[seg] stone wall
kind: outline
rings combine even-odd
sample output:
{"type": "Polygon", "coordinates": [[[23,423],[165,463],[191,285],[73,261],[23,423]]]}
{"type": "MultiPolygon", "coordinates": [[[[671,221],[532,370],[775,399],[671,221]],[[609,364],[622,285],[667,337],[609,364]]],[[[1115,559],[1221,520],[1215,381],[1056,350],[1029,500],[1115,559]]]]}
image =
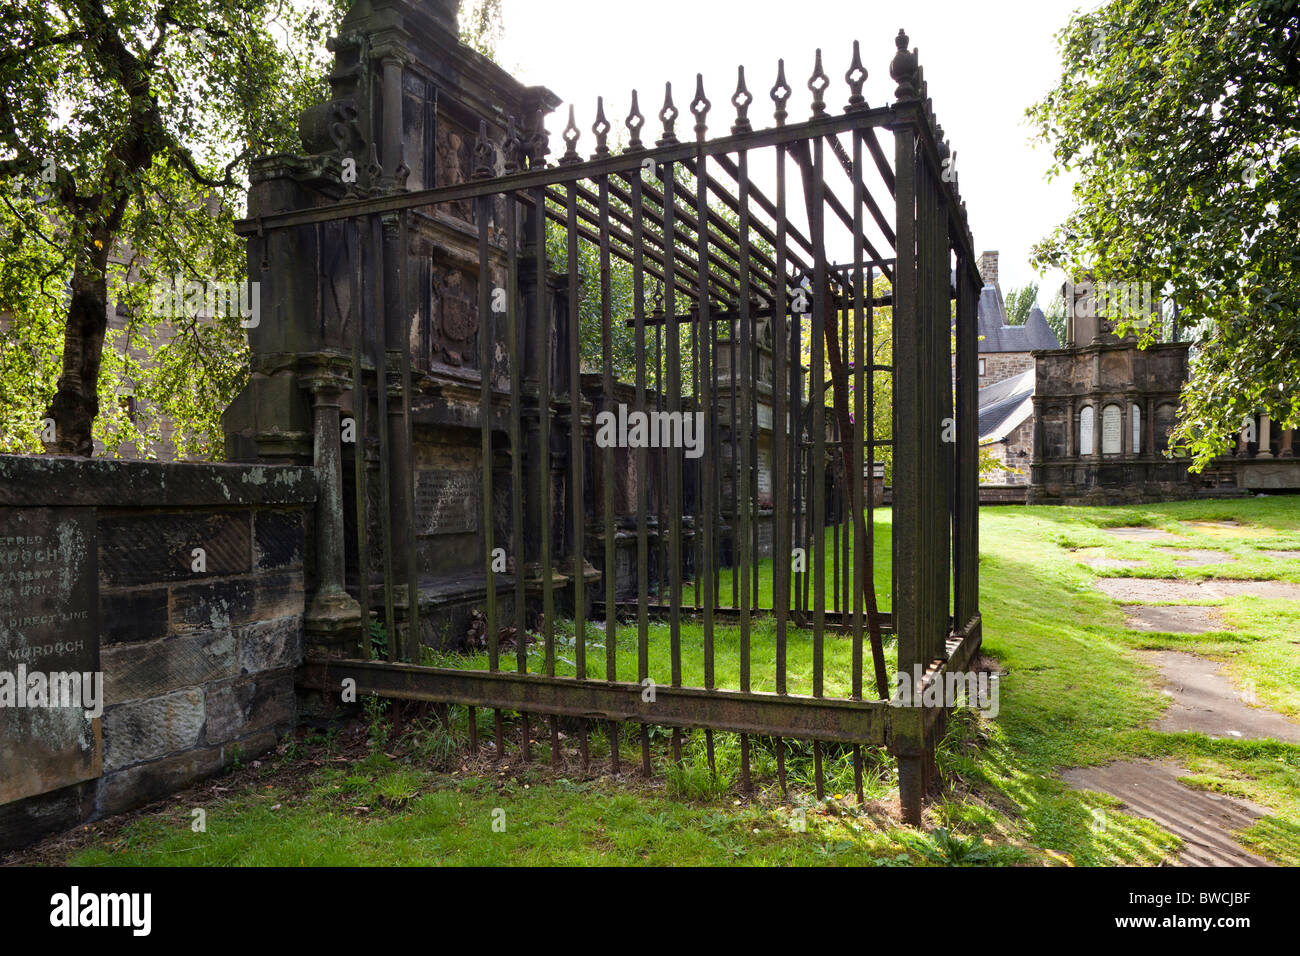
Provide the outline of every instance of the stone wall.
{"type": "Polygon", "coordinates": [[[981,352],[978,360],[983,363],[984,373],[978,378],[978,387],[983,388],[1035,368],[1034,358],[1030,352],[1007,352],[1003,353],[981,352]]]}
{"type": "MultiPolygon", "coordinates": [[[[74,648],[84,668],[103,672],[103,716],[50,750],[52,757],[86,751],[80,772],[52,771],[34,775],[24,790],[0,788],[0,849],[15,847],[49,832],[130,809],[184,787],[233,763],[268,751],[297,721],[293,674],[302,657],[307,522],[316,489],[312,469],[294,466],[227,465],[0,456],[0,546],[8,573],[0,584],[0,671],[13,671],[19,661],[30,669],[57,670],[50,652],[62,643],[74,648]],[[51,538],[72,525],[84,529],[85,548],[69,557],[64,551],[42,550],[38,534],[15,535],[14,529],[42,528],[51,538]],[[67,627],[41,628],[56,617],[14,614],[34,608],[40,599],[48,610],[90,623],[77,639],[67,627]],[[44,575],[51,583],[39,600],[20,579],[44,575]],[[39,561],[49,555],[63,562],[43,570],[39,561]],[[6,541],[31,546],[15,550],[6,541]]],[[[21,749],[26,743],[0,709],[0,745],[24,756],[24,766],[42,761],[21,749]]]]}
{"type": "Polygon", "coordinates": [[[981,477],[981,484],[1000,485],[1029,485],[1033,455],[1034,419],[1031,415],[1003,441],[993,442],[986,448],[1004,467],[981,477]]]}

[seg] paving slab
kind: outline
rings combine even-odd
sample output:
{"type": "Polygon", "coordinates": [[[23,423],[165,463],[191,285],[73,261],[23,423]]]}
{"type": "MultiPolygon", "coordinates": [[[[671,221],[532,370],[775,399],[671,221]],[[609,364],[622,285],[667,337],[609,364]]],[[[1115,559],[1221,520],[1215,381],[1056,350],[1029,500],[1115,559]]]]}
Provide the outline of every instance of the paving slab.
{"type": "Polygon", "coordinates": [[[1221,611],[1216,607],[1203,607],[1184,605],[1161,606],[1145,605],[1123,605],[1121,608],[1125,615],[1127,625],[1134,630],[1180,634],[1200,634],[1224,629],[1221,611]]]}
{"type": "Polygon", "coordinates": [[[1147,527],[1116,527],[1103,529],[1108,534],[1124,539],[1155,541],[1179,541],[1184,539],[1181,537],[1159,529],[1147,527]]]}
{"type": "Polygon", "coordinates": [[[1094,570],[1143,568],[1151,566],[1148,561],[1139,559],[1120,559],[1104,557],[1086,559],[1083,563],[1094,570]]]}
{"type": "Polygon", "coordinates": [[[1300,599],[1300,584],[1271,580],[1232,580],[1214,579],[1198,581],[1167,579],[1135,578],[1098,578],[1094,583],[1097,588],[1116,600],[1126,604],[1184,601],[1196,602],[1244,595],[1267,598],[1300,599]]]}
{"type": "Polygon", "coordinates": [[[1213,737],[1237,739],[1271,739],[1300,744],[1300,723],[1267,708],[1251,706],[1246,693],[1237,689],[1224,673],[1220,663],[1197,655],[1176,651],[1148,651],[1139,653],[1142,658],[1158,668],[1163,686],[1163,691],[1170,699],[1170,705],[1155,728],[1163,732],[1200,732],[1213,737]]]}
{"type": "Polygon", "coordinates": [[[1211,521],[1207,520],[1190,520],[1181,522],[1185,526],[1204,534],[1222,537],[1262,537],[1274,534],[1271,529],[1248,525],[1232,520],[1211,521]]]}
{"type": "Polygon", "coordinates": [[[1284,560],[1300,560],[1300,550],[1262,550],[1260,553],[1275,559],[1284,560]]]}
{"type": "Polygon", "coordinates": [[[1130,814],[1148,819],[1182,839],[1184,844],[1177,861],[1180,865],[1199,867],[1218,866],[1267,867],[1276,865],[1242,847],[1233,839],[1232,833],[1245,829],[1267,813],[1265,809],[1246,800],[1194,789],[1179,782],[1178,777],[1187,772],[1173,762],[1129,761],[1094,767],[1067,770],[1060,776],[1074,788],[1105,793],[1122,801],[1124,810],[1130,814]]]}

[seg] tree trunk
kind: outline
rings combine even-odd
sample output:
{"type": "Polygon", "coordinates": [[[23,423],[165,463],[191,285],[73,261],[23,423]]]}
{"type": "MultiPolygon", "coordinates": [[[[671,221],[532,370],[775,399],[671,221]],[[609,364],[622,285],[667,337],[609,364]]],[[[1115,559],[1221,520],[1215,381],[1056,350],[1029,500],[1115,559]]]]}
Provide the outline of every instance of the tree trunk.
{"type": "Polygon", "coordinates": [[[107,323],[107,275],[108,241],[106,236],[96,236],[101,243],[93,259],[77,256],[71,283],[72,292],[65,329],[62,372],[46,416],[54,422],[54,442],[46,442],[47,453],[90,457],[93,451],[92,427],[99,410],[98,383],[107,323]]]}

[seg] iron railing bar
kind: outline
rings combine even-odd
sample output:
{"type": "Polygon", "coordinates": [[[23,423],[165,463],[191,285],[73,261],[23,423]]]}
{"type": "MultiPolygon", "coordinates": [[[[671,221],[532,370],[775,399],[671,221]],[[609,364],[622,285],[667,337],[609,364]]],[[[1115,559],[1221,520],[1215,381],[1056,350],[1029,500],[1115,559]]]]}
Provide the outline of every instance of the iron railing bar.
{"type": "MultiPolygon", "coordinates": [[[[771,473],[773,485],[773,609],[775,617],[775,687],[778,694],[786,694],[786,666],[790,570],[791,564],[787,433],[791,423],[788,409],[786,296],[784,289],[771,318],[773,329],[773,428],[771,473]]],[[[776,148],[776,204],[771,213],[777,225],[776,268],[783,275],[786,267],[785,254],[787,224],[785,212],[786,166],[784,145],[776,148]]],[[[778,744],[783,769],[783,744],[778,744]]]]}
{"type": "MultiPolygon", "coordinates": [[[[795,225],[788,220],[783,211],[778,211],[779,204],[775,205],[763,192],[751,183],[750,188],[751,197],[763,211],[773,217],[777,227],[774,235],[764,223],[758,226],[765,239],[772,243],[775,249],[781,250],[785,259],[799,269],[806,271],[809,267],[808,263],[788,249],[788,242],[779,242],[777,237],[785,233],[811,256],[813,252],[812,244],[795,225]]],[[[737,167],[726,154],[718,156],[719,165],[734,179],[737,175],[737,167]]],[[[778,155],[784,155],[787,148],[787,144],[777,144],[778,155]]]]}
{"type": "Polygon", "coordinates": [[[570,184],[567,191],[568,316],[570,431],[570,463],[571,507],[575,643],[575,664],[578,680],[586,680],[586,656],[584,554],[585,507],[583,497],[583,434],[581,380],[581,351],[576,184],[570,184]]]}
{"type": "MultiPolygon", "coordinates": [[[[865,390],[870,387],[865,375],[864,298],[865,294],[863,276],[864,266],[861,247],[855,244],[854,262],[853,347],[854,392],[853,453],[853,475],[846,476],[851,483],[853,549],[852,698],[861,700],[863,692],[863,636],[864,592],[868,584],[866,577],[866,535],[862,517],[865,513],[865,499],[863,491],[865,390]]],[[[863,225],[861,200],[865,192],[862,176],[862,140],[854,136],[852,166],[854,229],[859,232],[863,225]]],[[[860,751],[854,750],[855,786],[860,789],[861,767],[860,751]]]]}
{"type": "MultiPolygon", "coordinates": [[[[680,607],[681,603],[683,550],[681,537],[682,477],[682,454],[679,448],[664,448],[663,454],[667,467],[667,499],[668,535],[664,551],[668,556],[670,599],[670,666],[672,686],[682,686],[680,607]]],[[[673,258],[668,258],[665,264],[665,310],[668,317],[664,359],[667,364],[667,380],[669,413],[681,421],[681,376],[680,331],[676,317],[675,274],[673,258]]],[[[675,195],[674,167],[666,163],[664,170],[662,200],[662,227],[666,241],[672,241],[675,247],[677,205],[675,195]]],[[[674,743],[680,759],[680,737],[674,733],[674,743]]],[[[662,539],[665,531],[661,523],[659,531],[662,539]]]]}
{"type": "Polygon", "coordinates": [[[539,430],[539,460],[536,464],[539,484],[540,564],[542,576],[544,666],[547,676],[553,676],[555,667],[555,644],[551,525],[551,451],[550,447],[551,391],[551,351],[550,344],[552,328],[548,294],[549,272],[546,248],[546,217],[537,213],[545,208],[543,190],[539,187],[534,194],[533,239],[536,275],[535,316],[536,321],[539,430]]]}
{"type": "Polygon", "coordinates": [[[518,306],[520,287],[518,255],[518,196],[507,193],[506,202],[507,261],[507,287],[506,314],[508,346],[510,351],[511,402],[509,423],[511,448],[512,546],[515,565],[514,571],[516,666],[519,673],[527,672],[526,631],[526,582],[525,578],[526,552],[523,512],[526,491],[523,476],[524,441],[522,433],[521,410],[524,388],[526,322],[520,321],[518,306]]]}
{"type": "MultiPolygon", "coordinates": [[[[648,565],[649,561],[647,515],[647,453],[642,444],[636,451],[637,495],[637,571],[638,603],[637,628],[638,684],[649,678],[648,629],[648,565]]],[[[644,413],[646,384],[645,370],[644,271],[643,254],[644,246],[644,215],[640,178],[638,173],[630,179],[633,217],[633,306],[636,325],[634,336],[636,362],[635,402],[637,411],[644,413]]],[[[643,774],[649,776],[649,746],[648,733],[643,727],[640,740],[643,774]]]]}
{"type": "MultiPolygon", "coordinates": [[[[730,247],[721,242],[717,243],[738,258],[740,240],[738,230],[711,208],[707,219],[717,230],[730,239],[734,246],[730,247]]],[[[754,260],[761,264],[762,270],[759,274],[771,288],[775,287],[775,261],[751,241],[748,246],[752,269],[754,260]]],[[[739,200],[715,177],[706,175],[706,185],[727,207],[738,214],[739,210],[739,200]]],[[[767,241],[772,242],[774,238],[764,223],[758,223],[751,226],[767,241]]],[[[725,170],[732,161],[724,154],[719,154],[716,159],[725,170]]],[[[696,167],[695,162],[688,161],[684,163],[693,173],[696,167]]],[[[752,191],[754,187],[750,184],[748,188],[752,191]]]]}
{"type": "Polygon", "coordinates": [[[480,518],[483,523],[481,535],[484,549],[486,640],[489,657],[489,670],[499,669],[497,601],[495,571],[491,417],[492,413],[492,391],[491,376],[495,330],[489,261],[489,242],[491,199],[483,196],[477,203],[477,214],[479,221],[479,336],[481,493],[483,498],[480,518]]]}
{"type": "MultiPolygon", "coordinates": [[[[645,250],[652,260],[662,267],[666,255],[665,244],[661,237],[651,233],[648,240],[654,245],[645,250]],[[654,250],[656,245],[659,251],[654,250]]],[[[579,207],[578,216],[585,221],[594,225],[598,225],[596,213],[589,209],[579,207]]],[[[625,246],[630,247],[631,237],[624,231],[611,228],[611,235],[625,246]]],[[[674,244],[674,257],[677,261],[687,265],[693,265],[694,261],[674,244]]],[[[726,262],[716,255],[712,255],[709,260],[733,276],[737,273],[726,262]]],[[[709,277],[722,288],[734,294],[737,288],[714,274],[709,277]]],[[[630,221],[630,217],[618,210],[612,210],[611,215],[620,222],[630,221]]],[[[647,210],[647,217],[653,224],[661,225],[662,219],[647,210]]],[[[626,199],[627,194],[611,186],[611,191],[617,198],[626,199]]],[[[583,236],[594,242],[599,240],[595,232],[583,236]]],[[[688,279],[693,278],[695,274],[695,269],[685,270],[688,279]]],[[[557,221],[557,214],[548,208],[548,216],[557,221]]],[[[554,189],[547,193],[554,198],[557,194],[554,189]]],[[[685,292],[690,286],[678,286],[685,292]]],[[[684,241],[684,231],[678,230],[684,241]]]]}
{"type": "Polygon", "coordinates": [[[345,234],[353,267],[351,274],[352,291],[349,304],[349,314],[355,316],[353,358],[354,478],[357,556],[358,601],[360,609],[360,653],[368,661],[373,655],[370,637],[370,603],[369,504],[367,466],[367,415],[368,391],[365,384],[362,357],[365,335],[362,292],[362,267],[359,230],[361,225],[353,219],[345,223],[345,234]]]}
{"type": "MultiPolygon", "coordinates": [[[[741,366],[737,375],[742,390],[739,397],[741,415],[737,415],[740,438],[738,475],[740,483],[735,493],[737,519],[734,523],[733,535],[735,560],[734,576],[740,580],[738,606],[740,610],[739,687],[742,692],[750,690],[751,678],[750,537],[750,530],[753,519],[750,490],[751,449],[750,406],[755,397],[751,390],[751,345],[753,333],[750,311],[750,224],[748,194],[748,153],[742,149],[737,156],[739,195],[739,232],[741,239],[741,293],[739,301],[739,346],[741,366]]],[[[748,740],[742,736],[742,786],[749,790],[748,740]]],[[[733,390],[731,407],[736,408],[737,396],[733,390]]]]}
{"type": "MultiPolygon", "coordinates": [[[[740,240],[737,231],[721,216],[711,208],[705,220],[709,228],[706,229],[712,244],[738,261],[740,240]],[[728,239],[734,244],[729,246],[728,239]]],[[[757,255],[766,265],[767,273],[760,275],[770,288],[776,284],[771,274],[771,260],[755,249],[751,242],[750,247],[751,257],[757,255]]],[[[687,227],[695,232],[699,232],[699,220],[681,207],[676,207],[676,214],[681,216],[687,227]]],[[[649,184],[645,184],[644,190],[647,195],[662,208],[664,203],[662,191],[649,184]]],[[[730,197],[720,185],[713,190],[730,205],[730,197]]],[[[722,262],[727,272],[738,279],[738,269],[722,262]]],[[[694,164],[687,160],[682,165],[693,170],[694,164]]],[[[712,189],[716,181],[711,178],[707,181],[712,189]]]]}
{"type": "Polygon", "coordinates": [[[394,588],[390,475],[390,454],[388,430],[388,397],[385,319],[383,313],[384,291],[384,265],[380,251],[384,248],[382,224],[377,214],[370,217],[372,261],[372,318],[374,322],[377,407],[377,429],[379,437],[380,465],[381,525],[383,548],[383,589],[385,616],[385,635],[390,662],[397,659],[398,651],[394,607],[394,588]]]}
{"type": "Polygon", "coordinates": [[[337,219],[475,199],[482,195],[527,190],[613,174],[637,176],[646,157],[655,163],[691,161],[699,150],[710,157],[745,149],[756,149],[844,131],[869,127],[924,126],[925,122],[908,103],[834,116],[821,117],[800,123],[720,137],[705,143],[676,144],[633,151],[559,167],[541,165],[502,176],[365,199],[352,200],[317,209],[246,218],[235,223],[235,234],[243,235],[337,219]]]}
{"type": "Polygon", "coordinates": [[[864,204],[873,217],[884,238],[893,246],[896,241],[896,234],[868,189],[860,182],[861,156],[861,139],[853,136],[856,160],[849,158],[837,135],[827,138],[854,190],[854,198],[851,204],[855,207],[855,222],[857,205],[864,204]]]}
{"type": "MultiPolygon", "coordinates": [[[[652,249],[642,249],[643,256],[649,253],[650,263],[642,262],[645,272],[662,281],[663,273],[658,266],[663,259],[652,249]]],[[[627,263],[632,263],[632,253],[626,250],[631,249],[631,241],[627,239],[624,243],[625,248],[618,246],[610,246],[613,254],[627,263]]],[[[599,233],[579,224],[578,235],[594,244],[599,241],[599,233]]],[[[546,214],[549,219],[562,225],[568,222],[565,214],[556,212],[548,208],[546,214]]],[[[685,294],[692,291],[686,278],[677,281],[677,289],[685,294]]],[[[618,231],[611,231],[611,236],[618,239],[622,238],[618,231]]]]}
{"type": "Polygon", "coordinates": [[[805,193],[811,189],[810,228],[815,249],[813,288],[813,317],[811,330],[811,381],[813,460],[812,494],[813,568],[813,696],[820,698],[823,694],[825,603],[825,440],[823,382],[825,355],[825,338],[827,298],[825,269],[824,224],[823,141],[818,139],[814,141],[812,167],[806,168],[805,193]]]}
{"type": "MultiPolygon", "coordinates": [[[[414,435],[411,409],[412,379],[409,346],[398,350],[401,387],[401,440],[405,446],[402,458],[406,472],[403,483],[403,517],[405,528],[403,535],[406,544],[407,584],[407,657],[417,664],[420,644],[419,600],[415,503],[414,435]]],[[[402,251],[397,264],[398,292],[398,305],[405,337],[409,341],[409,315],[406,274],[408,259],[408,213],[399,213],[398,230],[398,247],[402,251]]]]}

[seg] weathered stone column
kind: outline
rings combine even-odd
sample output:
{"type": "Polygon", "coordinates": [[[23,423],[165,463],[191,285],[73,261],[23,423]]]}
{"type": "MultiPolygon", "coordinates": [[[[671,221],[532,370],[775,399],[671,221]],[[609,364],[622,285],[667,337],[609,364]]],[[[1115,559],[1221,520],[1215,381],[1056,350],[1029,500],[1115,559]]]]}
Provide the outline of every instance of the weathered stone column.
{"type": "Polygon", "coordinates": [[[327,364],[303,377],[303,384],[311,391],[314,435],[314,464],[318,489],[315,513],[316,556],[316,590],[309,605],[305,621],[306,632],[319,643],[334,644],[356,636],[360,627],[360,606],[345,590],[345,556],[340,427],[341,394],[349,385],[348,378],[327,364]]]}
{"type": "Polygon", "coordinates": [[[1256,457],[1262,459],[1270,459],[1274,457],[1271,451],[1270,417],[1266,414],[1260,414],[1259,442],[1256,457]]]}
{"type": "Polygon", "coordinates": [[[1282,433],[1282,438],[1280,451],[1278,457],[1281,458],[1294,458],[1294,452],[1292,447],[1294,430],[1293,428],[1285,428],[1282,433]]]}

